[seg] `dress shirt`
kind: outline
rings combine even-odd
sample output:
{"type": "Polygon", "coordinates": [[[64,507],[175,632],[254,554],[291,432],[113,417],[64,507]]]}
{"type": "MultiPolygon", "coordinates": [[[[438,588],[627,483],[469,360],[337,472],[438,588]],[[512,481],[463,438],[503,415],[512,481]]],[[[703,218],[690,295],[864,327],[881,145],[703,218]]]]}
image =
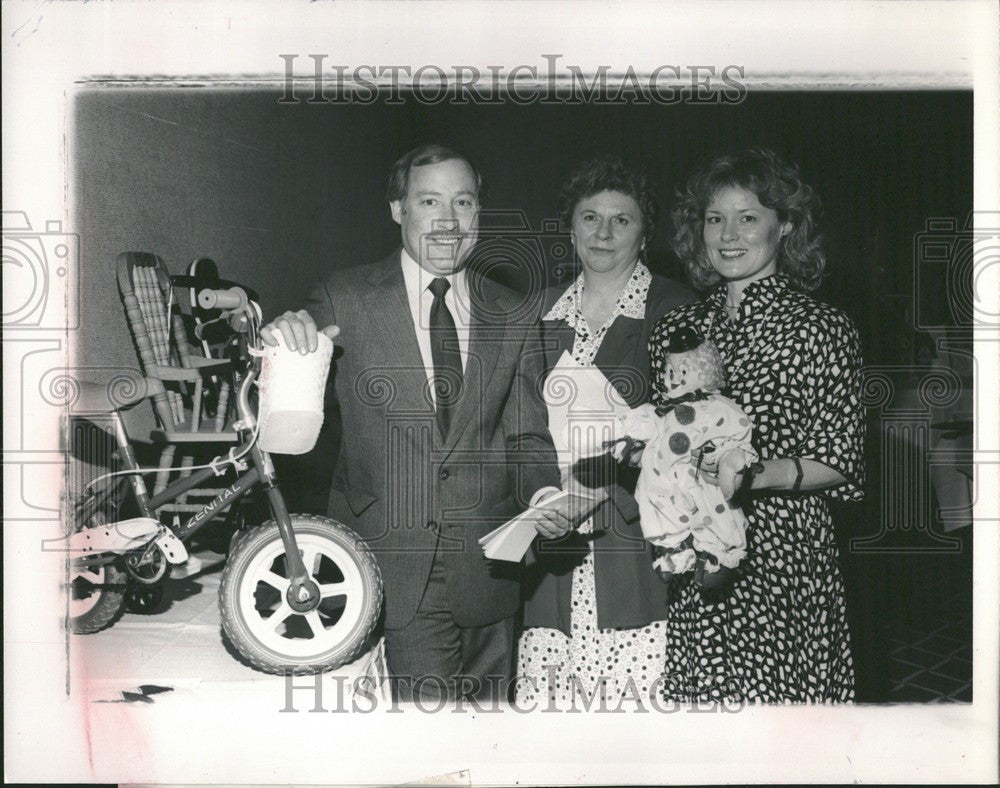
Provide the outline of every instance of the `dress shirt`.
{"type": "MultiPolygon", "coordinates": [[[[437,276],[423,269],[403,248],[401,252],[401,264],[409,307],[421,356],[429,384],[430,396],[434,400],[434,389],[432,384],[434,369],[430,333],[430,314],[435,295],[427,288],[437,276]]],[[[467,274],[464,269],[445,277],[451,285],[444,297],[445,303],[452,315],[457,333],[463,371],[467,368],[471,320],[467,274]]]]}

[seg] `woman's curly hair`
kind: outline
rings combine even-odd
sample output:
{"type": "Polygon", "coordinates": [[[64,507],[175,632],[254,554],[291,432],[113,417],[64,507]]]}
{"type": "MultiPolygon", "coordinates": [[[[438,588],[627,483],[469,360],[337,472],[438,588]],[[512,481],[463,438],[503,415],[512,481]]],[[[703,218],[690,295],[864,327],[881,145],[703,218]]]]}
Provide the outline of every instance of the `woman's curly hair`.
{"type": "Polygon", "coordinates": [[[678,193],[679,202],[672,212],[674,232],[673,249],[685,266],[692,284],[698,289],[707,289],[718,283],[721,278],[709,262],[703,236],[706,207],[719,190],[729,187],[743,188],[756,194],[761,204],[777,212],[779,221],[792,223],[792,230],[781,238],[778,255],[778,271],[787,275],[793,287],[808,292],[819,286],[826,264],[820,236],[813,213],[819,209],[819,199],[812,188],[801,180],[798,166],[784,161],[778,154],[766,148],[755,147],[719,156],[691,177],[685,188],[678,193]]]}
{"type": "Polygon", "coordinates": [[[637,202],[641,213],[643,241],[649,242],[655,231],[657,210],[655,189],[644,174],[624,163],[622,159],[615,157],[605,157],[586,161],[577,166],[563,185],[559,201],[560,219],[564,230],[568,232],[572,229],[573,212],[580,201],[603,191],[617,191],[630,197],[637,202]]]}

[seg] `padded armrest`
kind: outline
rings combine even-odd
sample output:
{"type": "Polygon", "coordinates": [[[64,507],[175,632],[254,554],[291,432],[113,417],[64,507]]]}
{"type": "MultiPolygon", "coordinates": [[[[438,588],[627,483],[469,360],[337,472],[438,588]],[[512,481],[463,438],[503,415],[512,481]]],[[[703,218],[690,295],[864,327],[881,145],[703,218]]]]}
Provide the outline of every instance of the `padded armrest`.
{"type": "Polygon", "coordinates": [[[196,369],[183,368],[157,365],[153,365],[147,371],[150,376],[163,381],[186,381],[193,382],[201,379],[202,373],[196,369]]]}
{"type": "Polygon", "coordinates": [[[155,396],[166,392],[165,388],[160,380],[150,377],[143,377],[143,380],[146,386],[147,392],[147,396],[155,396]]]}
{"type": "Polygon", "coordinates": [[[223,371],[230,364],[226,361],[216,361],[204,359],[210,364],[199,364],[184,368],[155,365],[149,368],[148,372],[151,377],[166,381],[175,381],[196,382],[202,379],[204,375],[217,371],[223,371]]]}
{"type": "Polygon", "coordinates": [[[153,378],[136,375],[132,377],[109,383],[95,383],[87,381],[78,381],[78,397],[71,410],[77,414],[93,413],[110,413],[116,410],[123,410],[149,397],[164,393],[165,389],[161,381],[153,378]]]}
{"type": "Polygon", "coordinates": [[[187,360],[187,364],[188,368],[196,369],[200,369],[211,372],[220,371],[230,366],[229,360],[223,359],[217,359],[207,358],[200,356],[190,356],[187,360]]]}

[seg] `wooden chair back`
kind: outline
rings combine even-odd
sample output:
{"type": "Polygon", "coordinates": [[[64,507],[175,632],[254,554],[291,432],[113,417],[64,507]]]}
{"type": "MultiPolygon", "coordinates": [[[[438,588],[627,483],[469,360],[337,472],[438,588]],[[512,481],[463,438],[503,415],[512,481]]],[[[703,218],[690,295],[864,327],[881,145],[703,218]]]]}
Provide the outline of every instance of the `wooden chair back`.
{"type": "MultiPolygon", "coordinates": [[[[154,254],[143,252],[124,252],[117,257],[117,280],[127,319],[144,373],[151,377],[158,377],[155,367],[188,367],[194,351],[188,339],[180,312],[174,300],[170,276],[161,258],[154,254]]],[[[181,389],[170,387],[163,393],[153,395],[154,408],[161,427],[165,430],[171,430],[186,420],[184,396],[181,389]]]]}

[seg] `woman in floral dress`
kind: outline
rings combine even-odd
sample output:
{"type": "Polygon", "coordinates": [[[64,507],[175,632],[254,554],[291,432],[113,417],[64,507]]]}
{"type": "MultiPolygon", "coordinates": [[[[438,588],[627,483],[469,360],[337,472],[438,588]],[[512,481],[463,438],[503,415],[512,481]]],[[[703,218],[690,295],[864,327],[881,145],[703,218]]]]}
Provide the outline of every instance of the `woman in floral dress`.
{"type": "MultiPolygon", "coordinates": [[[[523,581],[525,591],[524,630],[519,645],[517,699],[521,705],[574,705],[604,694],[612,705],[623,695],[644,697],[660,685],[666,644],[662,620],[667,615],[666,588],[652,568],[653,555],[642,536],[633,494],[637,472],[611,464],[583,480],[578,473],[575,481],[606,490],[608,498],[568,535],[543,529],[527,559],[523,581]]],[[[641,258],[656,221],[653,193],[644,176],[615,160],[598,160],[582,164],[565,183],[561,201],[562,221],[569,230],[582,271],[571,287],[547,291],[542,319],[546,366],[551,371],[565,351],[577,365],[594,365],[609,380],[632,407],[646,401],[649,375],[648,338],[653,324],[666,312],[694,298],[686,286],[651,274],[641,258]]],[[[564,485],[572,484],[565,468],[564,485]]],[[[547,401],[552,387],[543,386],[547,401]]]]}
{"type": "Polygon", "coordinates": [[[734,491],[746,502],[748,551],[739,578],[723,601],[708,601],[695,583],[676,580],[666,627],[668,692],[677,699],[722,699],[757,702],[844,702],[852,700],[854,679],[843,583],[827,500],[862,498],[864,417],[860,400],[862,363],[857,331],[846,314],[807,295],[819,284],[826,263],[812,215],[816,202],[812,189],[800,180],[798,170],[770,151],[758,148],[720,157],[691,178],[674,213],[675,248],[696,288],[709,290],[704,300],[667,313],[650,334],[653,403],[662,401],[663,349],[673,331],[688,326],[714,342],[725,360],[729,394],[754,421],[754,444],[763,462],[717,480],[724,491],[734,491]]]}

